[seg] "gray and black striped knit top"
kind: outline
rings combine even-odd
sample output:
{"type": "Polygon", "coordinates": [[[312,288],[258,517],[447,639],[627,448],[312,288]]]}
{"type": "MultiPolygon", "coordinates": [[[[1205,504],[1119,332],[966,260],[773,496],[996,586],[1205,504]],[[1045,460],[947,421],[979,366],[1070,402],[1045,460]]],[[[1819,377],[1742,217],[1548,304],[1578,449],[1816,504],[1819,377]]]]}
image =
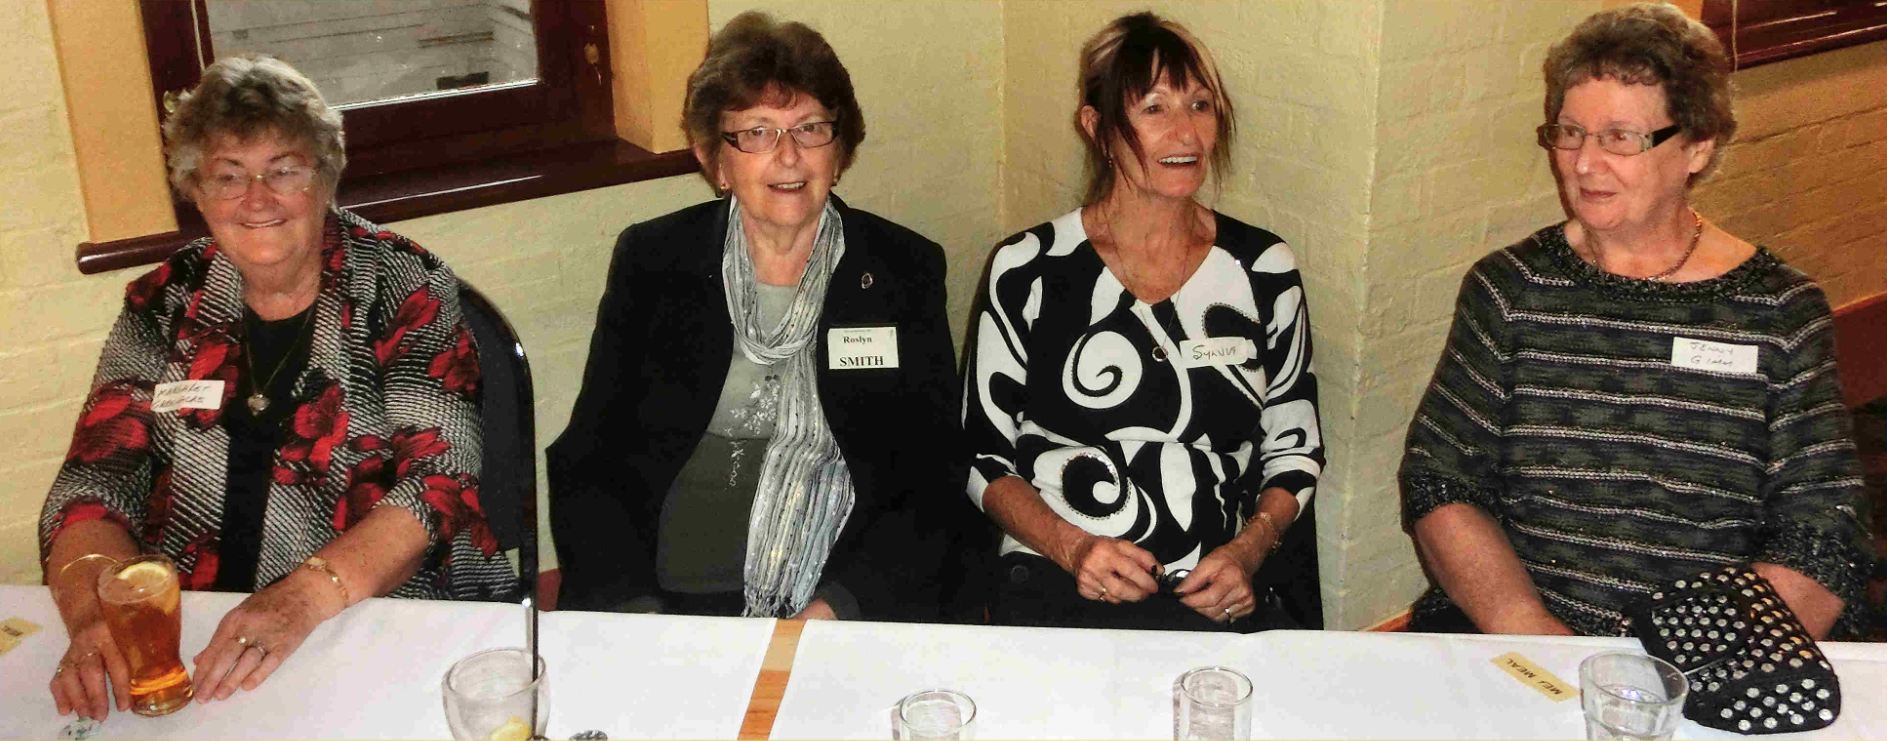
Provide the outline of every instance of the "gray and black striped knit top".
{"type": "MultiPolygon", "coordinates": [[[[1624,634],[1626,606],[1675,579],[1724,564],[1770,561],[1804,573],[1855,605],[1869,553],[1860,513],[1862,480],[1833,361],[1831,316],[1825,297],[1814,282],[1764,249],[1720,278],[1673,284],[1611,276],[1576,257],[1561,226],[1550,227],[1480,260],[1464,278],[1447,344],[1409,431],[1399,476],[1405,529],[1444,503],[1463,502],[1484,508],[1501,524],[1550,611],[1577,632],[1604,635],[1624,634]]],[[[1416,604],[1417,613],[1450,607],[1445,594],[1434,588],[1416,604]]]]}

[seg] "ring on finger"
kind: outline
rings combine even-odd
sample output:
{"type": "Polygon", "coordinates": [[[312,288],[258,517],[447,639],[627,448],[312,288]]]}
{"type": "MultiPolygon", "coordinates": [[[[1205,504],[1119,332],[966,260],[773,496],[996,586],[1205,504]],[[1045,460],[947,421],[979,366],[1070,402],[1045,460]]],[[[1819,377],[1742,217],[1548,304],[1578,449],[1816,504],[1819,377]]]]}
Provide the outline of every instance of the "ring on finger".
{"type": "Polygon", "coordinates": [[[243,636],[237,636],[234,641],[240,646],[246,648],[252,644],[252,639],[245,635],[243,636]]]}

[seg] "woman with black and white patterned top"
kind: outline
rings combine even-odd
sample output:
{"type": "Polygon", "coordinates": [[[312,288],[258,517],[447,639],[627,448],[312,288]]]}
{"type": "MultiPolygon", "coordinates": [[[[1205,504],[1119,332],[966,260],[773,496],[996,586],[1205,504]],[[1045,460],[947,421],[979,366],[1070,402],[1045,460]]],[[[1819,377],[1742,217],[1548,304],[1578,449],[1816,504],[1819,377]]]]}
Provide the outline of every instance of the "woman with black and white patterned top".
{"type": "MultiPolygon", "coordinates": [[[[1251,578],[1313,492],[1323,463],[1306,306],[1291,251],[1277,236],[1214,212],[1192,200],[1214,167],[1224,170],[1233,123],[1231,106],[1208,52],[1180,25],[1143,12],[1118,19],[1087,43],[1082,52],[1080,124],[1087,143],[1092,174],[1084,207],[1011,238],[995,251],[977,313],[966,388],[965,424],[972,455],[968,494],[1004,530],[994,619],[1009,624],[1188,629],[1219,629],[1258,610],[1251,578]],[[1162,573],[1174,595],[1160,596],[1162,573]]],[[[1271,625],[1277,616],[1263,613],[1247,625],[1271,625]]]]}

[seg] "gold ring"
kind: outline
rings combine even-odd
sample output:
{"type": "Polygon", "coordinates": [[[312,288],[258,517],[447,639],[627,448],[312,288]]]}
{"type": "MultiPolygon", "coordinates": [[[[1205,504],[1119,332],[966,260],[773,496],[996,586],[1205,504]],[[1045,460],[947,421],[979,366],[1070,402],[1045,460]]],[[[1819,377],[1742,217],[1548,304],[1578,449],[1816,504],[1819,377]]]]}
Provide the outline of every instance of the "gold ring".
{"type": "Polygon", "coordinates": [[[268,649],[259,643],[255,643],[250,646],[260,654],[259,658],[265,659],[269,653],[268,649]]]}

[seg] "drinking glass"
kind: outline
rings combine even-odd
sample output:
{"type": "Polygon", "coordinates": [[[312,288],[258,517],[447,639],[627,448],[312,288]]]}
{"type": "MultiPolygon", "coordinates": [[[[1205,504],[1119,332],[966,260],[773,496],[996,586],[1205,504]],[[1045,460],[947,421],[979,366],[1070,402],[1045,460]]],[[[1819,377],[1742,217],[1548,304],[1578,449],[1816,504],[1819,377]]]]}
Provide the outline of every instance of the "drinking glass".
{"type": "Polygon", "coordinates": [[[1605,652],[1588,657],[1580,665],[1581,696],[1588,739],[1670,739],[1675,729],[1688,692],[1687,680],[1676,667],[1658,658],[1629,652],[1605,652]]]}
{"type": "Polygon", "coordinates": [[[1183,674],[1174,682],[1174,739],[1249,739],[1251,735],[1253,685],[1248,677],[1233,669],[1220,666],[1195,668],[1183,674]]]}
{"type": "Polygon", "coordinates": [[[144,555],[111,564],[98,572],[96,586],[101,614],[115,643],[128,663],[132,712],[147,716],[163,716],[187,705],[193,695],[193,684],[179,656],[180,626],[180,586],[174,564],[163,555],[144,555]]]}
{"type": "Polygon", "coordinates": [[[442,683],[445,713],[453,738],[462,741],[525,741],[532,738],[542,738],[547,726],[549,711],[548,680],[542,658],[537,659],[533,677],[531,655],[522,648],[502,648],[483,651],[460,660],[449,669],[442,683]]]}
{"type": "Polygon", "coordinates": [[[974,701],[965,694],[954,690],[934,689],[914,693],[903,698],[898,703],[894,737],[907,740],[922,739],[972,739],[976,708],[974,701]]]}

